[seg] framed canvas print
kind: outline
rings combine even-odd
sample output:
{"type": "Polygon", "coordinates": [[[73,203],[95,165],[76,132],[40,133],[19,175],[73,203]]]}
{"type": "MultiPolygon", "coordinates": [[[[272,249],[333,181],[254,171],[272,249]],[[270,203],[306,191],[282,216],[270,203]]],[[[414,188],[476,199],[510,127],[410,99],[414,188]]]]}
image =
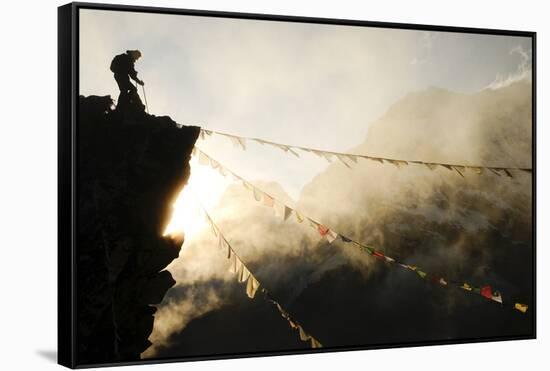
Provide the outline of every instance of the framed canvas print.
{"type": "Polygon", "coordinates": [[[535,32],[511,31],[95,4],[72,3],[59,8],[59,246],[59,363],[71,368],[118,365],[535,338],[535,32]]]}

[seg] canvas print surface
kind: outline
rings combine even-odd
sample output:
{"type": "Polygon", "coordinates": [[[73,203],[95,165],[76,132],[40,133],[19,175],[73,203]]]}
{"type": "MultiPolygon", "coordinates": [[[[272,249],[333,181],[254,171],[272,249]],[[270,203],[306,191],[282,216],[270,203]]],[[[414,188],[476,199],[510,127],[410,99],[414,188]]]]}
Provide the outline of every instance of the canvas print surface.
{"type": "Polygon", "coordinates": [[[78,30],[79,88],[77,131],[76,350],[79,364],[90,364],[178,358],[217,357],[274,352],[315,351],[530,337],[534,334],[533,261],[533,169],[532,37],[341,25],[91,9],[80,9],[78,30]]]}

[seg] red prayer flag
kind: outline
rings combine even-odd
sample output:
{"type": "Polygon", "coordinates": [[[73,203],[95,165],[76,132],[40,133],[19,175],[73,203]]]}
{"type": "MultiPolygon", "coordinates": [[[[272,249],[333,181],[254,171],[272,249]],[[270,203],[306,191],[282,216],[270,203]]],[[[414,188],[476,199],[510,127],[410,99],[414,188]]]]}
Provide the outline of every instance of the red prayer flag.
{"type": "Polygon", "coordinates": [[[480,294],[485,297],[489,299],[492,299],[492,291],[491,286],[487,285],[488,286],[483,286],[480,291],[480,294]]]}
{"type": "Polygon", "coordinates": [[[377,251],[374,251],[373,255],[379,258],[385,259],[384,258],[386,257],[383,254],[377,251]]]}
{"type": "Polygon", "coordinates": [[[320,235],[324,237],[329,231],[329,227],[328,229],[326,226],[319,224],[318,229],[318,230],[320,234],[320,235]]]}

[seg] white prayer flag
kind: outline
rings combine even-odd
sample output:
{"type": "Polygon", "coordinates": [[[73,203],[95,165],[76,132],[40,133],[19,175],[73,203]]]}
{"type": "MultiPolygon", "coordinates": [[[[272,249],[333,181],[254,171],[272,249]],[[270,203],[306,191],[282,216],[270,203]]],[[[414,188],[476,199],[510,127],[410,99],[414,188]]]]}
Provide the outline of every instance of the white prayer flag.
{"type": "Polygon", "coordinates": [[[250,275],[248,279],[246,291],[248,297],[252,299],[255,296],[256,292],[260,286],[260,284],[255,278],[253,275],[250,275]]]}
{"type": "Polygon", "coordinates": [[[491,299],[494,301],[499,302],[501,305],[503,302],[502,297],[500,293],[501,292],[495,291],[492,295],[491,299]]]}
{"type": "Polygon", "coordinates": [[[325,236],[327,239],[329,243],[331,243],[335,240],[337,239],[338,235],[337,233],[331,230],[329,230],[326,234],[325,236]]]}
{"type": "Polygon", "coordinates": [[[282,218],[284,222],[289,216],[291,212],[291,209],[290,209],[285,205],[276,199],[274,205],[275,213],[276,215],[281,218],[282,218]]]}
{"type": "Polygon", "coordinates": [[[243,263],[242,265],[242,269],[238,278],[239,282],[242,282],[240,283],[247,281],[250,275],[250,272],[243,263]]]}
{"type": "Polygon", "coordinates": [[[245,141],[245,139],[243,138],[238,137],[234,136],[230,136],[230,138],[234,146],[239,147],[240,147],[244,150],[246,150],[245,141]]]}
{"type": "Polygon", "coordinates": [[[210,161],[208,156],[207,156],[201,151],[199,151],[199,164],[204,165],[210,165],[210,161]]]}
{"type": "Polygon", "coordinates": [[[225,240],[221,233],[218,236],[218,247],[221,251],[222,250],[225,248],[225,240]]]}
{"type": "Polygon", "coordinates": [[[235,255],[235,272],[233,273],[236,273],[238,279],[242,276],[243,272],[244,265],[243,264],[238,257],[238,256],[235,255]]]}

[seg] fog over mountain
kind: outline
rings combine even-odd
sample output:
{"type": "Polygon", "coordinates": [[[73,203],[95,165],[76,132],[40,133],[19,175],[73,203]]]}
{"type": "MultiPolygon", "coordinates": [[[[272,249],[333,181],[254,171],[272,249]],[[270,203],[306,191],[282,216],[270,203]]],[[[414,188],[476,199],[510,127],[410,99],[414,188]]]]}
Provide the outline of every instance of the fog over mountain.
{"type": "MultiPolygon", "coordinates": [[[[477,286],[488,284],[502,292],[505,301],[532,304],[532,176],[517,170],[511,178],[486,171],[480,175],[468,169],[462,175],[442,167],[432,170],[420,165],[409,164],[400,168],[367,160],[360,160],[350,169],[335,161],[303,188],[299,199],[293,200],[284,192],[284,186],[265,179],[249,180],[256,186],[344,235],[374,247],[399,260],[422,267],[424,271],[477,286]]],[[[462,290],[439,286],[418,278],[414,273],[381,263],[352,245],[339,241],[330,244],[304,223],[278,220],[271,209],[255,201],[250,192],[237,183],[229,187],[211,215],[233,247],[261,283],[313,335],[327,347],[495,337],[532,333],[534,314],[531,310],[523,314],[462,290]]],[[[402,159],[490,166],[531,167],[532,138],[531,81],[524,79],[510,84],[466,95],[434,87],[411,93],[392,106],[377,120],[368,124],[368,134],[363,143],[347,152],[402,159]]],[[[252,301],[245,295],[245,289],[228,270],[228,262],[210,231],[206,230],[183,245],[181,256],[168,267],[177,284],[167,293],[156,314],[151,346],[141,357],[168,357],[309,348],[259,293],[252,301]]],[[[301,161],[281,154],[283,161],[301,161]]]]}

